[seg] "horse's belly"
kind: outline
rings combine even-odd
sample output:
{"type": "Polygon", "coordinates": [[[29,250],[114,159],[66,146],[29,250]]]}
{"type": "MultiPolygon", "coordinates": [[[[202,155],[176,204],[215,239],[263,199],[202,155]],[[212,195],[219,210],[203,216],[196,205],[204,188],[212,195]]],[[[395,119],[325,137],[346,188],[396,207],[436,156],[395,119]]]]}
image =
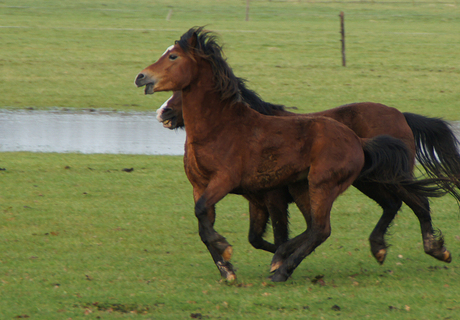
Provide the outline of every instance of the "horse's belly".
{"type": "Polygon", "coordinates": [[[249,176],[243,178],[242,185],[242,189],[254,191],[271,189],[281,187],[279,186],[284,186],[299,180],[307,179],[308,175],[308,169],[304,170],[299,170],[292,165],[285,165],[287,166],[268,168],[262,171],[258,170],[253,174],[249,176]]]}

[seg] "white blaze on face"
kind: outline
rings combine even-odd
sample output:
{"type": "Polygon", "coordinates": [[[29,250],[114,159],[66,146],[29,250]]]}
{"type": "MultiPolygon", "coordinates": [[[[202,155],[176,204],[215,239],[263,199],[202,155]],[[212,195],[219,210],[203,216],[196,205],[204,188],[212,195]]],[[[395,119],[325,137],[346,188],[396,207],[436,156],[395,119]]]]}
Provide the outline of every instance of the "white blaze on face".
{"type": "Polygon", "coordinates": [[[172,95],[170,98],[163,103],[161,107],[156,110],[157,116],[158,117],[156,117],[158,121],[162,122],[162,120],[161,116],[164,111],[164,110],[167,106],[169,102],[173,97],[172,95]]]}
{"type": "Polygon", "coordinates": [[[166,51],[161,55],[163,56],[169,52],[169,51],[173,49],[174,45],[171,45],[171,46],[166,49],[166,51]]]}

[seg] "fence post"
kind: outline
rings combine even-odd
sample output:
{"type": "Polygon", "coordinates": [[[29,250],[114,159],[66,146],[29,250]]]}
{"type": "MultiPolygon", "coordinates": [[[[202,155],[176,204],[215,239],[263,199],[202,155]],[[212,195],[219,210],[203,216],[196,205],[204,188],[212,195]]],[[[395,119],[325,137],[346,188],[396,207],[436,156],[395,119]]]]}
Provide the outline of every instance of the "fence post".
{"type": "Polygon", "coordinates": [[[344,19],[344,14],[343,10],[340,14],[341,28],[341,32],[340,30],[341,35],[342,49],[341,47],[342,57],[342,64],[345,68],[346,64],[345,47],[345,38],[344,19]]]}
{"type": "Polygon", "coordinates": [[[166,19],[168,22],[171,18],[173,11],[173,9],[170,9],[166,18],[166,19]]]}
{"type": "Polygon", "coordinates": [[[246,21],[250,20],[249,19],[249,8],[250,0],[246,0],[246,21]]]}

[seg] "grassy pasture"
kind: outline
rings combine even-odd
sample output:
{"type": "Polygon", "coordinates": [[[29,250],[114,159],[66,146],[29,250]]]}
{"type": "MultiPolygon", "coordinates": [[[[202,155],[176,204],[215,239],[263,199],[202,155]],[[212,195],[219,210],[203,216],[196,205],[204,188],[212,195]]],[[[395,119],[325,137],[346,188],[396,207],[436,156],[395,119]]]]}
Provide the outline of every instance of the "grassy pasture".
{"type": "MultiPolygon", "coordinates": [[[[230,286],[219,282],[220,276],[197,233],[197,223],[193,213],[191,188],[183,173],[181,157],[109,155],[2,153],[0,157],[1,178],[0,209],[0,319],[11,319],[27,315],[32,319],[186,319],[200,316],[204,319],[337,319],[455,319],[460,307],[460,266],[460,241],[458,208],[451,197],[436,199],[433,204],[434,225],[443,231],[447,245],[453,254],[453,263],[445,264],[424,254],[417,220],[410,210],[404,207],[396,219],[389,238],[392,245],[384,266],[378,265],[371,256],[367,238],[380,216],[380,209],[354,189],[350,189],[336,201],[332,215],[332,236],[301,264],[287,283],[273,284],[267,280],[271,254],[253,249],[247,241],[248,218],[247,203],[242,197],[229,196],[219,203],[216,227],[234,246],[234,261],[239,279],[238,284],[230,286]],[[133,172],[124,172],[122,168],[134,168],[133,172]]],[[[306,228],[299,212],[291,208],[291,227],[295,235],[306,228]]]]}
{"type": "MultiPolygon", "coordinates": [[[[181,157],[164,157],[111,155],[0,153],[0,189],[0,319],[191,319],[457,319],[460,308],[459,277],[460,240],[458,207],[450,197],[433,200],[433,223],[444,232],[447,245],[453,254],[453,263],[446,265],[424,254],[417,219],[405,206],[391,229],[389,256],[382,267],[371,258],[367,238],[380,216],[380,209],[354,189],[348,190],[335,204],[332,216],[333,236],[302,263],[287,284],[273,284],[267,281],[270,254],[253,249],[246,240],[248,227],[247,204],[241,197],[229,196],[218,205],[217,229],[234,245],[239,284],[230,286],[219,282],[219,275],[197,233],[190,186],[183,172],[181,157]],[[123,172],[122,168],[134,168],[133,172],[123,172]]],[[[269,101],[298,107],[299,112],[317,111],[355,101],[377,101],[408,111],[455,120],[460,120],[460,82],[458,61],[460,20],[458,1],[366,2],[251,1],[250,21],[245,22],[245,1],[118,1],[23,1],[1,0],[0,5],[0,77],[1,107],[10,109],[93,108],[140,111],[155,110],[170,94],[160,93],[147,97],[132,84],[136,73],[157,59],[169,45],[191,26],[206,24],[221,35],[226,54],[237,75],[248,79],[251,87],[269,101]],[[338,13],[345,11],[347,42],[347,68],[341,66],[338,13]]],[[[294,235],[304,230],[304,221],[293,207],[291,225],[294,235]]]]}
{"type": "Polygon", "coordinates": [[[169,45],[191,26],[206,25],[221,35],[229,62],[237,75],[249,79],[251,87],[267,100],[299,108],[299,112],[316,111],[356,101],[377,101],[408,111],[458,120],[460,80],[458,62],[460,21],[457,2],[418,1],[400,2],[387,1],[363,2],[251,1],[250,20],[245,22],[245,1],[109,1],[22,1],[2,0],[0,5],[2,53],[0,57],[2,97],[1,107],[14,108],[97,108],[123,110],[154,110],[169,96],[166,92],[144,98],[142,90],[133,86],[134,76],[143,68],[157,59],[169,45]],[[341,66],[339,23],[339,11],[345,11],[347,68],[341,66]]]}

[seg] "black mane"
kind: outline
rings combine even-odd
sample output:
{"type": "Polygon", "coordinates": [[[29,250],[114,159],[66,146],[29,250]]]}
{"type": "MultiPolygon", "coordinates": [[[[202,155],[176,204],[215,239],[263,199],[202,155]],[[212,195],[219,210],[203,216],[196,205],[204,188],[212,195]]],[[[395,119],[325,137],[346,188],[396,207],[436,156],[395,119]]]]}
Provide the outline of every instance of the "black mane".
{"type": "Polygon", "coordinates": [[[236,77],[223,56],[222,46],[217,43],[217,36],[212,32],[204,30],[204,27],[193,27],[181,36],[180,40],[175,42],[186,52],[194,51],[194,54],[210,62],[212,66],[215,83],[215,90],[221,94],[223,100],[229,99],[233,102],[237,102],[244,101],[253,109],[258,112],[265,115],[274,115],[275,111],[284,111],[285,107],[282,105],[271,104],[262,100],[258,94],[246,87],[246,80],[236,77]],[[189,47],[189,40],[196,35],[197,42],[194,48],[189,47]]]}
{"type": "Polygon", "coordinates": [[[193,54],[202,58],[210,62],[213,70],[215,85],[215,90],[220,93],[223,100],[229,100],[233,102],[237,102],[241,101],[241,96],[238,87],[238,82],[236,77],[223,56],[223,51],[221,46],[217,42],[217,35],[209,31],[204,30],[204,27],[193,27],[181,36],[180,40],[175,42],[186,52],[193,50],[193,54]],[[196,36],[196,43],[194,47],[190,48],[188,40],[196,36]]]}
{"type": "Polygon", "coordinates": [[[265,101],[255,92],[246,87],[246,80],[241,78],[237,78],[238,82],[238,87],[240,91],[242,99],[245,102],[249,105],[249,107],[258,112],[265,115],[274,115],[276,111],[285,111],[285,106],[281,105],[273,104],[265,101]]]}

